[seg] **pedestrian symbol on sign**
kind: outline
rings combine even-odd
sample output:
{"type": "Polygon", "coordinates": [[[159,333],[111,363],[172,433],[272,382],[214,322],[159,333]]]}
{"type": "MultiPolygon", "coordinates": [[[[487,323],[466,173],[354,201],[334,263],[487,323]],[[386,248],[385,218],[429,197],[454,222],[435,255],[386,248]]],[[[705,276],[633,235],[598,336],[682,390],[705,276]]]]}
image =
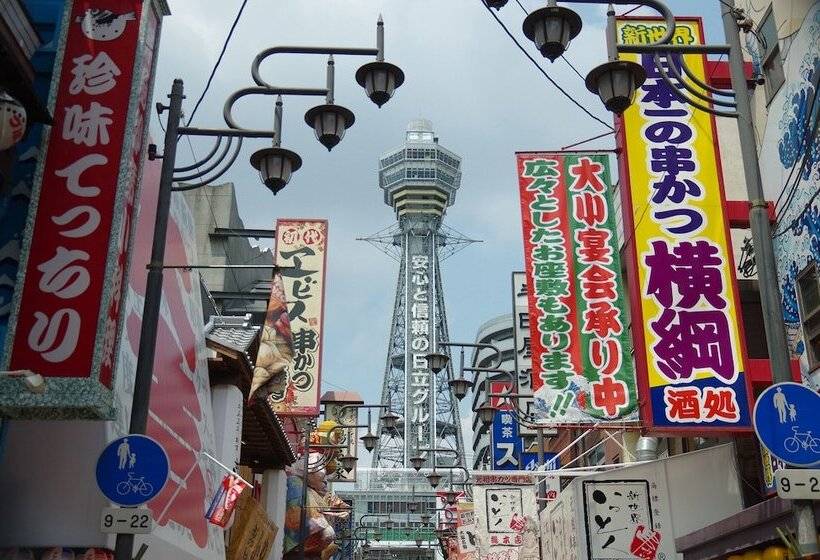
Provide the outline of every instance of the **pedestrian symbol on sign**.
{"type": "Polygon", "coordinates": [[[96,471],[98,486],[110,501],[125,506],[133,506],[145,503],[158,494],[166,483],[169,472],[169,464],[167,455],[161,446],[149,437],[136,434],[131,434],[112,442],[105,448],[98,459],[96,471]]]}

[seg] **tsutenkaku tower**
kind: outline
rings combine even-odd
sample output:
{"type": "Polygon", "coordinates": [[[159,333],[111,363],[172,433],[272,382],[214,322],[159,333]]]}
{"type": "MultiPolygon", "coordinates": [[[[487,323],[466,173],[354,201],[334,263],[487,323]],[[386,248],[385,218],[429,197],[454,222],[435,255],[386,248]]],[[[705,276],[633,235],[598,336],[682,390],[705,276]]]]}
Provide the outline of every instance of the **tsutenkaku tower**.
{"type": "MultiPolygon", "coordinates": [[[[366,239],[400,263],[385,369],[381,401],[402,417],[396,432],[382,435],[373,455],[373,466],[385,468],[410,467],[409,458],[418,455],[417,450],[429,448],[463,449],[458,403],[447,382],[453,376],[449,366],[436,375],[428,369],[425,355],[435,350],[437,341],[449,341],[440,270],[440,261],[473,242],[442,223],[446,209],[454,203],[461,177],[461,157],[439,145],[429,120],[419,119],[408,124],[404,145],[383,155],[379,162],[379,184],[384,193],[384,202],[394,209],[399,222],[366,239]]],[[[438,465],[453,465],[454,455],[442,453],[435,458],[438,465]]],[[[429,453],[427,466],[433,466],[429,453]]],[[[464,464],[463,453],[458,463],[464,464]]]]}

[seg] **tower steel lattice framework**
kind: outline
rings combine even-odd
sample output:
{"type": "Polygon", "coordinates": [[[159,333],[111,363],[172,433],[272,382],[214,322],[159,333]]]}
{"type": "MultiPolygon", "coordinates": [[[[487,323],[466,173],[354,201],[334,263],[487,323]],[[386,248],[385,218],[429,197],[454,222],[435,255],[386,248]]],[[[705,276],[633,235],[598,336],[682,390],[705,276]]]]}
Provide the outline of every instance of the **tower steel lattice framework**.
{"type": "Polygon", "coordinates": [[[435,375],[428,369],[424,355],[437,349],[436,342],[449,340],[440,265],[442,261],[475,241],[442,223],[446,209],[453,204],[461,179],[461,157],[440,146],[429,121],[419,118],[408,125],[404,145],[383,155],[379,162],[379,184],[384,193],[384,202],[394,209],[398,222],[364,239],[400,263],[387,352],[381,401],[402,417],[396,430],[382,434],[373,455],[373,467],[389,468],[410,467],[409,458],[419,455],[427,456],[427,467],[458,464],[464,467],[463,444],[458,403],[447,382],[454,377],[450,365],[435,375]],[[447,453],[428,453],[421,450],[434,448],[460,451],[459,455],[447,453]]]}

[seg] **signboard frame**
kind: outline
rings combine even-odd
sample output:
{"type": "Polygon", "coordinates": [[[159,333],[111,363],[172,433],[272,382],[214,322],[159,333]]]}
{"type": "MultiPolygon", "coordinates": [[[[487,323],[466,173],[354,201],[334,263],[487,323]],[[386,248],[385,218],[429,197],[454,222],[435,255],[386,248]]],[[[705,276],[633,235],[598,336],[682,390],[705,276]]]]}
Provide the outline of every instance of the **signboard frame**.
{"type": "Polygon", "coordinates": [[[50,390],[35,399],[12,380],[0,377],[0,409],[10,418],[111,420],[115,417],[113,389],[132,242],[136,201],[148,135],[147,119],[156,64],[156,47],[164,11],[152,2],[129,0],[97,0],[94,7],[117,14],[121,28],[106,36],[87,21],[86,3],[74,0],[65,4],[49,97],[49,109],[55,116],[53,127],[44,132],[32,190],[4,356],[0,370],[30,369],[46,377],[50,390]],[[64,196],[43,197],[43,193],[58,186],[67,192],[64,196]],[[76,327],[76,342],[72,351],[65,332],[76,327]],[[99,76],[86,72],[98,64],[99,76]]]}
{"type": "Polygon", "coordinates": [[[613,198],[610,153],[600,151],[548,151],[516,152],[517,171],[522,223],[528,298],[534,408],[538,423],[548,425],[622,424],[638,420],[638,399],[628,327],[613,198]]]}
{"type": "Polygon", "coordinates": [[[276,220],[275,264],[280,265],[286,297],[290,298],[295,293],[303,295],[298,301],[287,300],[293,349],[293,362],[286,368],[285,377],[278,385],[280,392],[267,396],[267,401],[276,414],[283,416],[305,417],[318,415],[320,408],[322,355],[323,346],[325,292],[326,282],[328,238],[328,223],[327,219],[282,218],[276,220]],[[321,255],[312,266],[320,265],[317,277],[311,280],[314,285],[318,284],[318,289],[312,294],[308,274],[301,267],[308,256],[317,256],[309,253],[315,248],[321,250],[321,255]],[[308,310],[306,300],[313,297],[320,299],[319,303],[311,305],[308,312],[312,315],[306,319],[294,315],[296,309],[308,310]],[[302,388],[296,380],[308,377],[309,385],[302,388]],[[284,245],[298,248],[285,255],[282,251],[284,245]],[[305,333],[304,348],[300,338],[300,333],[305,333]],[[304,237],[309,234],[310,240],[304,237]]]}
{"type": "MultiPolygon", "coordinates": [[[[665,387],[681,387],[681,384],[653,385],[647,363],[652,357],[647,348],[647,338],[643,328],[632,328],[632,333],[641,418],[648,433],[678,435],[696,431],[700,433],[721,434],[749,433],[752,429],[751,414],[753,397],[742,321],[738,320],[740,301],[727,213],[725,209],[726,198],[715,117],[692,107],[691,119],[705,119],[701,125],[706,125],[711,133],[711,154],[704,150],[706,157],[714,157],[715,177],[719,195],[718,206],[722,214],[714,227],[721,230],[723,237],[721,241],[728,272],[724,289],[728,299],[730,318],[734,312],[734,325],[730,325],[734,344],[732,348],[733,356],[737,359],[735,381],[731,386],[736,391],[739,420],[732,424],[702,421],[686,423],[659,423],[655,417],[657,407],[653,403],[652,389],[660,387],[662,394],[659,403],[665,403],[665,387]]],[[[640,104],[639,98],[618,120],[616,142],[621,155],[618,159],[624,224],[626,241],[624,251],[628,280],[630,314],[633,326],[648,324],[655,316],[647,316],[642,306],[644,286],[641,280],[638,256],[636,224],[652,222],[644,219],[635,219],[635,206],[633,202],[634,180],[627,137],[627,125],[632,111],[639,110],[640,104]]],[[[704,33],[702,17],[675,17],[678,28],[696,29],[698,36],[695,40],[703,42],[704,33]]],[[[617,17],[618,30],[623,25],[648,23],[647,27],[664,25],[663,18],[636,16],[617,17]]],[[[689,64],[694,69],[706,67],[706,54],[692,54],[690,60],[698,59],[698,64],[689,64]]],[[[640,55],[623,55],[623,59],[641,62],[640,55]]]]}

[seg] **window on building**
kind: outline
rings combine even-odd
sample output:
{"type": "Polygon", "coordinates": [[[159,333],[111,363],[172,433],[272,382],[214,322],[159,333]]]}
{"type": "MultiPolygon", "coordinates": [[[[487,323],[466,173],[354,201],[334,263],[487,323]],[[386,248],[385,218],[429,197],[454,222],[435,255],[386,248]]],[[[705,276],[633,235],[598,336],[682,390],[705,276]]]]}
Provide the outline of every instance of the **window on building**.
{"type": "Polygon", "coordinates": [[[759,38],[763,44],[760,45],[762,65],[762,69],[765,79],[766,102],[769,103],[785,81],[783,68],[778,41],[777,27],[771,5],[768,11],[761,21],[756,31],[759,38]]]}
{"type": "Polygon", "coordinates": [[[813,262],[797,275],[798,303],[804,341],[809,365],[812,369],[820,366],[820,280],[818,276],[817,265],[813,262]]]}

